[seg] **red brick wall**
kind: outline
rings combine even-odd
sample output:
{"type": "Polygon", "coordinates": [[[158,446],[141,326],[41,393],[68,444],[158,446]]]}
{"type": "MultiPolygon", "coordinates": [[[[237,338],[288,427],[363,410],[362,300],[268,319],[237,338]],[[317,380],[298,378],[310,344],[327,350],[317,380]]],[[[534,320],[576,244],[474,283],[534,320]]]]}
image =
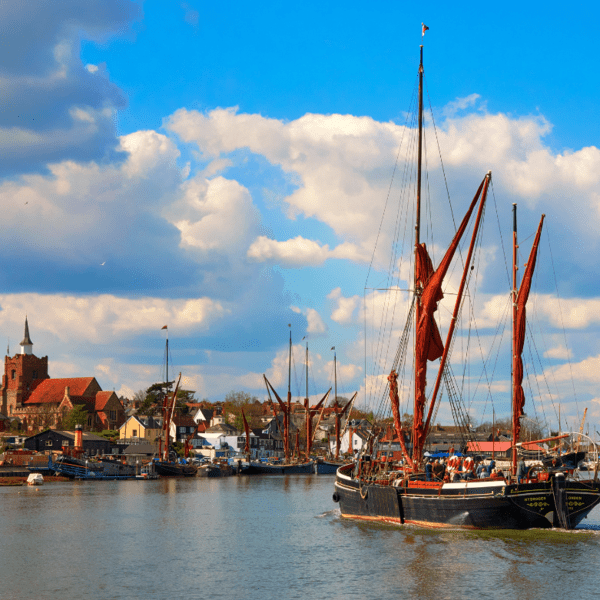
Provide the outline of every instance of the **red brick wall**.
{"type": "Polygon", "coordinates": [[[16,407],[20,407],[29,394],[41,380],[49,378],[48,371],[48,357],[39,358],[34,355],[27,355],[19,354],[12,357],[5,356],[5,367],[0,390],[2,395],[2,411],[5,415],[10,416],[16,407]],[[15,370],[15,376],[13,380],[12,373],[15,370]]]}

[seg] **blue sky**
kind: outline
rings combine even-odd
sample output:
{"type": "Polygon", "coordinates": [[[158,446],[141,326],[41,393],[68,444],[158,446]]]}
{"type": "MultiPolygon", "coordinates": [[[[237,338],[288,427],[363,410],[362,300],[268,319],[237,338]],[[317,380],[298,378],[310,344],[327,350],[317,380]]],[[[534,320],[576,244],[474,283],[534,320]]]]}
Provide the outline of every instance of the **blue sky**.
{"type": "MultiPolygon", "coordinates": [[[[129,396],[160,378],[164,339],[160,328],[168,323],[174,365],[199,397],[221,400],[228,391],[242,389],[263,397],[262,372],[284,390],[286,344],[291,323],[298,364],[294,393],[300,393],[301,339],[306,336],[311,352],[311,394],[318,395],[331,385],[333,346],[337,349],[341,393],[360,391],[359,402],[366,402],[363,293],[396,154],[416,82],[421,21],[431,27],[424,38],[427,101],[433,107],[448,185],[458,213],[488,170],[494,171],[494,206],[488,210],[477,313],[484,347],[493,347],[490,334],[508,290],[496,219],[503,221],[505,245],[510,236],[510,208],[517,201],[523,240],[531,236],[542,212],[548,215],[535,297],[540,329],[548,334],[541,375],[555,383],[547,409],[529,413],[555,427],[557,403],[572,426],[587,405],[592,419],[600,417],[598,238],[600,172],[597,43],[584,29],[600,12],[594,4],[572,11],[547,3],[544,10],[510,1],[499,10],[472,2],[411,7],[405,3],[307,2],[297,6],[265,1],[259,4],[109,0],[40,2],[0,7],[5,29],[0,63],[3,104],[0,127],[4,161],[0,174],[1,333],[16,353],[27,313],[36,356],[49,356],[51,377],[95,375],[102,386],[129,396]]],[[[450,235],[434,135],[429,127],[433,226],[441,230],[440,249],[450,235]]],[[[507,411],[507,373],[498,368],[496,415],[507,411]]],[[[491,419],[489,406],[475,403],[469,408],[476,419],[491,419]]],[[[371,277],[383,279],[379,254],[371,277]]],[[[440,407],[440,420],[449,419],[449,411],[440,407]]],[[[383,228],[381,252],[389,235],[383,228]]]]}

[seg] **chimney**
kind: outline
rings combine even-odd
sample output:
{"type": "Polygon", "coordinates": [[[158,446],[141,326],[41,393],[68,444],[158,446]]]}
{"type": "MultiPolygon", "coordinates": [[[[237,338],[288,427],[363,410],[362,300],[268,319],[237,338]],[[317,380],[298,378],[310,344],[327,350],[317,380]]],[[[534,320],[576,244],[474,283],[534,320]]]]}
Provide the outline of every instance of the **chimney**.
{"type": "Polygon", "coordinates": [[[83,429],[82,425],[79,424],[75,426],[75,429],[74,450],[79,452],[83,451],[82,433],[83,429]]]}

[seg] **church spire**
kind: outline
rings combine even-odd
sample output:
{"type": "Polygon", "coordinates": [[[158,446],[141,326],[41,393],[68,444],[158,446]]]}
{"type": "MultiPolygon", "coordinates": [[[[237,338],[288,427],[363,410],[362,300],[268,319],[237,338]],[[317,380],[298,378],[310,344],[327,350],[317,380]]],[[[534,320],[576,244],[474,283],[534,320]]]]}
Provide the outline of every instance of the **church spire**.
{"type": "Polygon", "coordinates": [[[28,323],[27,317],[26,316],[24,333],[24,337],[20,344],[21,348],[21,354],[25,354],[30,355],[32,354],[32,349],[33,343],[30,338],[28,323]]]}

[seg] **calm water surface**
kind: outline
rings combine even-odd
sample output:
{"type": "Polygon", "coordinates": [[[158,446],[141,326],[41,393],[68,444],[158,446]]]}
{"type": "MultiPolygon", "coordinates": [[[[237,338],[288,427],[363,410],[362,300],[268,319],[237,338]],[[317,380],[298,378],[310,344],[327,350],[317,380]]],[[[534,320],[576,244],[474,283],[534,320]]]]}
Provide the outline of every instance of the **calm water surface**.
{"type": "Polygon", "coordinates": [[[368,525],[342,520],[332,500],[333,476],[281,476],[147,481],[50,483],[40,488],[0,486],[0,598],[5,599],[197,599],[369,599],[384,600],[401,597],[430,599],[481,598],[559,599],[600,597],[600,509],[596,509],[577,531],[478,532],[426,530],[413,527],[396,528],[368,525]]]}

